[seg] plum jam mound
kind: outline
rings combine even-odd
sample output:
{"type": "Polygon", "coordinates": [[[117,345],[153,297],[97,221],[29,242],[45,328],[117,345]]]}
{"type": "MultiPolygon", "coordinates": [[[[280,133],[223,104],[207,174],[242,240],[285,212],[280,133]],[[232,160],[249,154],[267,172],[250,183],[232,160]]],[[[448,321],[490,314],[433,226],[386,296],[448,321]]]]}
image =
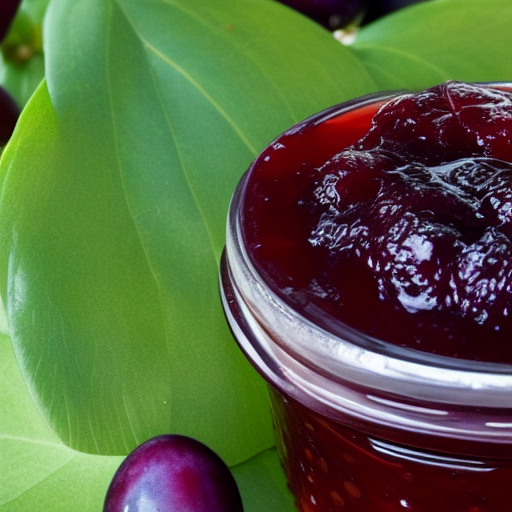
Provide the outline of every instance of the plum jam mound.
{"type": "Polygon", "coordinates": [[[283,135],[262,154],[259,165],[250,170],[243,205],[243,237],[251,262],[280,297],[307,318],[335,333],[339,325],[348,325],[374,339],[432,354],[476,361],[512,363],[512,90],[450,81],[419,93],[403,94],[361,107],[341,116],[306,122],[283,135]]]}

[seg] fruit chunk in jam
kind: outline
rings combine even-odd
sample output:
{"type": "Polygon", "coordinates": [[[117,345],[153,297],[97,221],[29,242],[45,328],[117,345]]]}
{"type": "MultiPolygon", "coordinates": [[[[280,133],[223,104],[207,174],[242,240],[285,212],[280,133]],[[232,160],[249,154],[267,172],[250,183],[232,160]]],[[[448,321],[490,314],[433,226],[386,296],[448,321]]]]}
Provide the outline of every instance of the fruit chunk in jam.
{"type": "Polygon", "coordinates": [[[451,81],[420,93],[404,95],[348,114],[353,118],[348,124],[344,115],[319,123],[307,123],[299,130],[286,134],[264,153],[262,163],[249,174],[243,214],[245,244],[256,267],[289,304],[334,332],[341,321],[370,336],[413,349],[457,358],[512,363],[512,91],[451,81]]]}

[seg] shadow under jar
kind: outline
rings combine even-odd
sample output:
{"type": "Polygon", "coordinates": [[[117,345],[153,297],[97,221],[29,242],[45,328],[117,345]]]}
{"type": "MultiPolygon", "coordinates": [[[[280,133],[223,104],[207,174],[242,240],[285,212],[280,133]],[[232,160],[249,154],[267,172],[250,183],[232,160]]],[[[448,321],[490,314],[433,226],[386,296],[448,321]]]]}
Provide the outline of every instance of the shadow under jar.
{"type": "Polygon", "coordinates": [[[449,82],[420,93],[380,93],[337,105],[292,127],[264,150],[240,181],[230,204],[226,247],[221,263],[221,294],[228,323],[241,349],[269,385],[279,456],[300,512],[319,511],[374,512],[510,512],[512,508],[512,242],[512,162],[512,89],[510,84],[478,85],[449,82]]]}

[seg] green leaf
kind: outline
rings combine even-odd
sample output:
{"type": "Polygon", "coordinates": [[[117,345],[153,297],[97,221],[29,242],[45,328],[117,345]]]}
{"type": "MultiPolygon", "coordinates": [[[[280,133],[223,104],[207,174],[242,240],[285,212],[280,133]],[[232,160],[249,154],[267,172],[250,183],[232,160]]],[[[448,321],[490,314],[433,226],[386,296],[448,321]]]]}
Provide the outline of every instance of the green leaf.
{"type": "Polygon", "coordinates": [[[42,46],[42,22],[49,0],[22,0],[18,12],[5,39],[0,46],[0,84],[8,91],[18,104],[20,108],[24,106],[41,81],[44,77],[44,58],[42,46]]]}
{"type": "Polygon", "coordinates": [[[263,452],[243,463],[231,468],[238,485],[242,498],[245,512],[260,512],[264,511],[281,512],[296,512],[295,501],[288,487],[285,475],[279,462],[277,450],[273,448],[263,452]]]}
{"type": "Polygon", "coordinates": [[[512,81],[512,2],[508,0],[432,0],[398,11],[394,15],[382,18],[362,29],[351,49],[370,74],[380,89],[404,89],[419,90],[450,79],[472,82],[485,81],[512,81]]]}
{"type": "Polygon", "coordinates": [[[70,512],[74,511],[87,512],[98,512],[101,508],[108,484],[123,458],[84,454],[73,450],[63,445],[43,420],[29,394],[18,367],[9,337],[1,333],[0,338],[0,428],[0,508],[1,512],[70,512]]]}
{"type": "Polygon", "coordinates": [[[218,293],[218,263],[223,246],[228,201],[237,182],[253,158],[278,133],[313,112],[372,89],[374,85],[352,55],[319,26],[273,1],[218,0],[199,4],[185,0],[90,0],[82,2],[60,0],[50,3],[45,26],[46,80],[26,107],[11,142],[3,154],[0,206],[1,280],[12,338],[21,370],[44,417],[64,443],[83,452],[123,455],[148,438],[169,430],[201,439],[233,465],[274,444],[266,387],[234,343],[223,316],[218,293]]]}
{"type": "MultiPolygon", "coordinates": [[[[124,457],[92,455],[75,451],[62,444],[42,419],[29,394],[18,367],[9,337],[2,334],[0,338],[0,440],[0,512],[99,512],[102,508],[105,495],[111,479],[124,457]]],[[[270,449],[241,464],[231,468],[240,489],[246,512],[260,512],[264,510],[275,512],[293,512],[295,508],[277,457],[276,449],[270,449]]]]}

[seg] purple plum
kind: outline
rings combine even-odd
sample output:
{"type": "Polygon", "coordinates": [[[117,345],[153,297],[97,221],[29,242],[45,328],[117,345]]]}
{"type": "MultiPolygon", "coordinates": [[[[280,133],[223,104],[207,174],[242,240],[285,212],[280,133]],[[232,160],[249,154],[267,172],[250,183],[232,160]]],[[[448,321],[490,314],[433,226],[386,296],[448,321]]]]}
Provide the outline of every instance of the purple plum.
{"type": "Polygon", "coordinates": [[[292,8],[315,21],[330,30],[334,30],[344,28],[353,23],[358,23],[366,11],[369,0],[277,0],[280,2],[292,8]]]}
{"type": "Polygon", "coordinates": [[[17,12],[21,0],[2,0],[0,3],[0,42],[4,39],[17,12]]]}
{"type": "Polygon", "coordinates": [[[243,512],[242,500],[235,480],[228,467],[219,456],[204,444],[187,436],[170,434],[155,437],[143,443],[127,456],[115,474],[106,495],[103,512],[243,512]]]}
{"type": "Polygon", "coordinates": [[[12,134],[18,119],[20,112],[20,110],[12,96],[0,85],[0,150],[8,141],[12,134]]]}

